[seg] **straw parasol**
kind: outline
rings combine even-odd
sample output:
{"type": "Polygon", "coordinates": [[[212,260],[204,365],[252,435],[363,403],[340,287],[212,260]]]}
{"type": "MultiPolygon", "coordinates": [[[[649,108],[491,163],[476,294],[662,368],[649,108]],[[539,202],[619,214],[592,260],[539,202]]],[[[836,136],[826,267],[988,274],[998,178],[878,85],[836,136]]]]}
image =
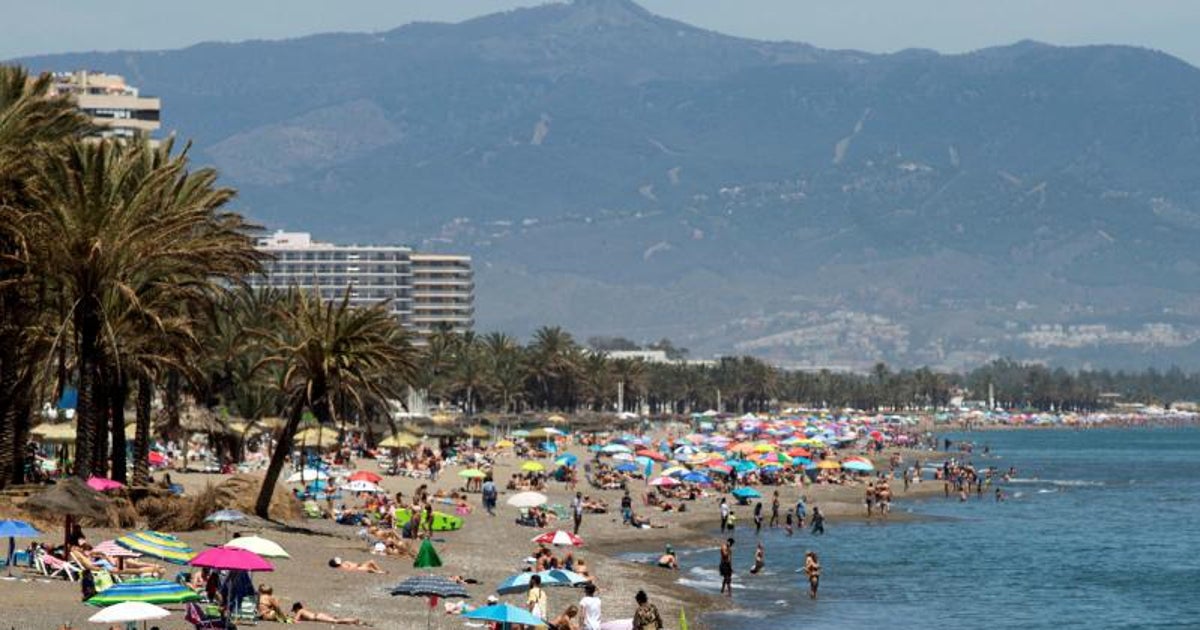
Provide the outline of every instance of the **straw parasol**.
{"type": "Polygon", "coordinates": [[[22,507],[53,515],[100,520],[106,519],[109,502],[103,495],[93,490],[80,480],[72,477],[58,481],[52,488],[29,498],[22,507]]]}
{"type": "Polygon", "coordinates": [[[382,448],[410,448],[421,443],[421,438],[408,433],[400,433],[394,436],[390,436],[381,441],[378,445],[382,448]]]}
{"type": "Polygon", "coordinates": [[[60,424],[42,424],[32,429],[30,433],[41,441],[51,443],[74,443],[76,440],[76,428],[73,423],[64,423],[60,424]]]}

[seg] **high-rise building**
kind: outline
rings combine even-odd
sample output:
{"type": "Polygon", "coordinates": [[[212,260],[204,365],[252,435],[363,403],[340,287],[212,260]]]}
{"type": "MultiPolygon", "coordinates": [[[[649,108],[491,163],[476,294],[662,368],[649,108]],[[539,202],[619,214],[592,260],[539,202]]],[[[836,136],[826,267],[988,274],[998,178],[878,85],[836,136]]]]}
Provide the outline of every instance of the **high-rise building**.
{"type": "Polygon", "coordinates": [[[143,134],[149,135],[160,128],[161,103],[159,98],[140,96],[138,88],[128,85],[122,76],[85,71],[54,73],[50,95],[68,95],[99,129],[98,136],[130,138],[143,134]]]}
{"type": "Polygon", "coordinates": [[[258,239],[259,249],[272,255],[274,259],[264,264],[265,274],[249,279],[251,286],[294,287],[317,290],[324,299],[342,299],[348,290],[352,305],[364,306],[388,300],[388,307],[406,328],[422,337],[440,326],[448,326],[459,333],[473,327],[473,276],[470,256],[418,253],[405,246],[391,245],[338,245],[313,240],[309,233],[276,231],[273,235],[258,239]]]}

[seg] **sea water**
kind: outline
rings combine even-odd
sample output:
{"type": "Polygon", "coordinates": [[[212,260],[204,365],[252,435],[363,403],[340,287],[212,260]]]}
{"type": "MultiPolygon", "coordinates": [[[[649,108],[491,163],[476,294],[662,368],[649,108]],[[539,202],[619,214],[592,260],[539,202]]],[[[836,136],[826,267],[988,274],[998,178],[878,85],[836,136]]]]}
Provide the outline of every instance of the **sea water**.
{"type": "MultiPolygon", "coordinates": [[[[781,528],[762,532],[768,560],[764,574],[748,576],[756,538],[751,527],[738,527],[735,548],[735,610],[711,614],[706,620],[715,628],[1075,628],[1200,628],[1200,428],[1149,429],[1045,430],[952,434],[947,437],[990,445],[989,457],[978,448],[970,458],[978,467],[1017,468],[1014,482],[1000,484],[1008,499],[997,504],[991,491],[960,504],[958,497],[903,501],[895,508],[931,517],[917,522],[829,523],[824,537],[798,532],[789,539],[781,528]],[[809,600],[805,576],[798,572],[806,550],[818,552],[823,569],[819,600],[809,600]]],[[[719,590],[716,549],[693,549],[681,553],[680,583],[708,592],[719,590]]],[[[926,461],[939,461],[946,456],[930,453],[926,461]]]]}

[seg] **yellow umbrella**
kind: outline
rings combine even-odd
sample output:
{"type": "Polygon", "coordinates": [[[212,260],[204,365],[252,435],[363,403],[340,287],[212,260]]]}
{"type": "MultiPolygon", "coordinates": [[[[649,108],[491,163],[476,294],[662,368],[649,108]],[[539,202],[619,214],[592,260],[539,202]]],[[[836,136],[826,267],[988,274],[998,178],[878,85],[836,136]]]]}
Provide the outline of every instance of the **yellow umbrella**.
{"type": "Polygon", "coordinates": [[[338,432],[332,428],[326,427],[313,427],[297,433],[293,440],[295,444],[317,445],[318,443],[324,445],[332,445],[336,443],[338,432]]]}
{"type": "Polygon", "coordinates": [[[506,439],[498,442],[494,445],[498,448],[506,449],[507,448],[512,448],[515,444],[511,441],[506,439]]]}
{"type": "Polygon", "coordinates": [[[454,416],[444,413],[436,413],[429,418],[435,423],[442,424],[451,422],[454,420],[454,416]]]}
{"type": "Polygon", "coordinates": [[[674,466],[664,470],[660,474],[663,476],[669,476],[673,475],[677,473],[687,473],[691,471],[689,469],[681,466],[674,466]]]}
{"type": "Polygon", "coordinates": [[[766,443],[761,443],[754,446],[754,452],[762,453],[766,453],[771,452],[776,450],[776,447],[774,445],[766,443]]]}
{"type": "Polygon", "coordinates": [[[379,446],[383,448],[410,448],[417,445],[421,442],[420,438],[406,433],[401,433],[397,435],[388,437],[379,443],[379,446]]]}
{"type": "Polygon", "coordinates": [[[526,461],[521,465],[521,470],[528,472],[542,472],[545,468],[541,463],[534,461],[526,461]]]}
{"type": "Polygon", "coordinates": [[[822,460],[817,463],[817,467],[820,469],[840,469],[842,465],[838,462],[833,460],[822,460]]]}
{"type": "Polygon", "coordinates": [[[713,458],[713,455],[710,453],[699,452],[701,453],[696,453],[690,456],[687,463],[696,464],[702,464],[707,462],[713,458]]]}
{"type": "Polygon", "coordinates": [[[565,417],[555,414],[557,415],[552,415],[547,418],[547,421],[551,423],[558,424],[566,423],[567,419],[565,417]]]}

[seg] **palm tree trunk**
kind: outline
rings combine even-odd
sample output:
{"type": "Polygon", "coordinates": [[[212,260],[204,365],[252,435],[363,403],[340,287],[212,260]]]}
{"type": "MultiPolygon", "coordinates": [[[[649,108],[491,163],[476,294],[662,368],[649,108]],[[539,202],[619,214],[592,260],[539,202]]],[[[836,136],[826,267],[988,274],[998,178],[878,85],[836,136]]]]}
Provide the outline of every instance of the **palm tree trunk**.
{"type": "Polygon", "coordinates": [[[273,453],[255,504],[255,515],[268,520],[271,500],[286,458],[291,452],[292,442],[302,417],[304,405],[302,401],[296,401],[289,410],[287,420],[280,433],[279,440],[273,453]]]}
{"type": "Polygon", "coordinates": [[[133,479],[135,485],[146,485],[150,482],[149,464],[148,460],[151,420],[151,407],[153,395],[153,381],[147,376],[143,376],[138,379],[137,386],[136,413],[136,431],[134,445],[134,474],[133,479]]]}
{"type": "Polygon", "coordinates": [[[100,424],[99,420],[101,401],[94,398],[97,390],[96,383],[99,377],[100,352],[97,344],[100,332],[99,317],[94,313],[88,312],[87,304],[81,304],[80,308],[84,310],[77,317],[77,328],[79,339],[79,380],[76,413],[77,432],[74,471],[75,475],[83,479],[89,478],[93,472],[94,453],[96,433],[100,424]]]}
{"type": "Polygon", "coordinates": [[[15,406],[14,394],[19,380],[18,372],[11,358],[14,353],[5,352],[0,358],[0,490],[6,486],[11,476],[10,472],[14,469],[14,458],[17,452],[14,430],[15,426],[10,414],[15,406]]]}
{"type": "Polygon", "coordinates": [[[128,398],[129,386],[127,377],[122,374],[116,377],[110,391],[111,435],[111,479],[123,483],[127,483],[127,463],[124,410],[128,398]]]}

